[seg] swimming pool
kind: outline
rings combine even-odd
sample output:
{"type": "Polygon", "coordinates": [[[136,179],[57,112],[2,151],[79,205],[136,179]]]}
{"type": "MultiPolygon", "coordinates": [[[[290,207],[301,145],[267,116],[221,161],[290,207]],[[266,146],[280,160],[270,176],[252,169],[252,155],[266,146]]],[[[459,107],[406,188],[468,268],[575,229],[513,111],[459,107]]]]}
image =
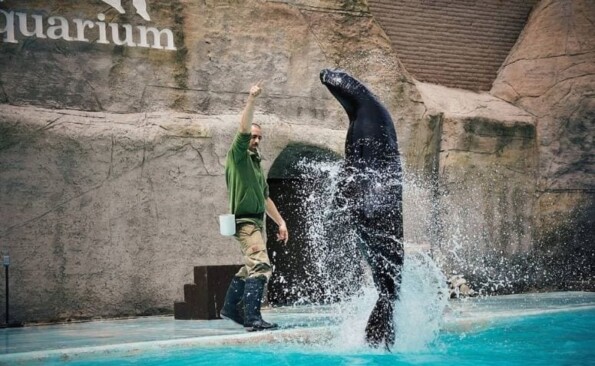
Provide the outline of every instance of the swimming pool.
{"type": "MultiPolygon", "coordinates": [[[[100,359],[68,363],[74,365],[196,365],[244,365],[248,364],[271,365],[402,365],[419,364],[452,365],[500,365],[504,364],[541,365],[561,365],[565,364],[582,365],[595,364],[595,312],[590,310],[530,316],[523,318],[496,322],[487,329],[462,332],[444,332],[428,350],[414,353],[358,352],[334,352],[323,345],[307,345],[291,344],[287,345],[271,344],[254,346],[218,347],[143,354],[133,358],[129,357],[109,359],[100,359]]],[[[64,364],[60,361],[50,364],[64,364]]]]}
{"type": "MultiPolygon", "coordinates": [[[[275,332],[264,332],[258,335],[246,335],[211,337],[209,341],[184,344],[178,342],[170,347],[165,342],[156,347],[154,342],[146,342],[147,347],[118,345],[105,346],[98,352],[89,351],[75,355],[66,351],[40,358],[13,358],[9,364],[78,365],[245,365],[410,365],[414,364],[439,365],[595,365],[595,293],[550,293],[491,297],[451,302],[438,336],[422,348],[396,345],[392,353],[369,349],[360,341],[359,331],[348,332],[345,324],[339,324],[334,307],[310,307],[279,309],[267,312],[268,316],[290,328],[275,332]]],[[[401,339],[416,336],[417,329],[400,329],[401,339]]],[[[0,357],[0,364],[11,359],[0,357]]]]}

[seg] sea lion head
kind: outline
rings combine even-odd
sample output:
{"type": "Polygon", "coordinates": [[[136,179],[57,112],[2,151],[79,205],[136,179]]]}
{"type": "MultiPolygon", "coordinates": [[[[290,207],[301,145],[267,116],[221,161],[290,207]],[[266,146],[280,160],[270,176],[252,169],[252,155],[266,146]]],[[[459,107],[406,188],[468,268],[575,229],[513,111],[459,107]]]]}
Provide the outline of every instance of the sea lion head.
{"type": "Polygon", "coordinates": [[[368,99],[373,94],[362,83],[343,70],[339,69],[323,69],[320,73],[320,79],[323,85],[325,85],[331,93],[343,107],[351,120],[355,117],[355,112],[364,99],[368,99]]]}

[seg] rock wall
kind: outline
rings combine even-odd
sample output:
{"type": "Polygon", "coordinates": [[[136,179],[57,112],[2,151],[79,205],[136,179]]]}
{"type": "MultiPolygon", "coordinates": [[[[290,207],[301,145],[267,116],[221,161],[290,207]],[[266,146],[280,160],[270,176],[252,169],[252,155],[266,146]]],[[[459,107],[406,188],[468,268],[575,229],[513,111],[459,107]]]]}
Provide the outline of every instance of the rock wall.
{"type": "Polygon", "coordinates": [[[264,80],[264,92],[258,103],[256,117],[264,128],[265,142],[263,148],[266,170],[288,144],[295,142],[327,148],[342,154],[347,117],[337,102],[320,83],[318,75],[323,67],[344,67],[369,85],[392,111],[407,152],[406,134],[415,134],[423,110],[415,86],[398,61],[385,35],[371,16],[364,1],[148,1],[149,22],[136,14],[131,2],[124,2],[124,15],[99,0],[74,4],[70,1],[2,1],[0,19],[14,22],[13,39],[5,31],[0,51],[0,249],[11,255],[11,317],[30,322],[171,312],[174,300],[182,300],[182,284],[191,282],[193,265],[242,263],[234,241],[218,234],[217,215],[227,211],[223,159],[236,129],[249,87],[258,80],[264,80]],[[141,47],[140,26],[171,31],[174,51],[163,34],[161,48],[141,47]],[[37,32],[37,36],[26,36],[19,30],[22,17],[28,21],[28,32],[37,32]],[[79,35],[76,18],[80,24],[95,24],[79,35]],[[107,42],[99,43],[104,23],[107,42]],[[35,29],[36,15],[44,26],[35,29]],[[113,37],[114,28],[120,30],[119,38],[113,37]],[[127,26],[133,36],[125,38],[127,26]]]}
{"type": "MultiPolygon", "coordinates": [[[[170,111],[149,113],[119,114],[42,109],[4,105],[0,107],[2,132],[0,163],[2,170],[1,199],[2,243],[11,256],[11,315],[20,320],[37,321],[98,317],[107,317],[171,312],[173,301],[182,298],[182,284],[191,282],[194,265],[238,264],[242,262],[234,240],[219,235],[217,216],[227,210],[224,165],[227,148],[237,128],[238,115],[201,116],[170,111]]],[[[291,129],[272,115],[262,124],[268,135],[284,141],[326,145],[340,151],[344,139],[340,132],[314,127],[296,136],[291,129]]],[[[280,149],[273,146],[265,150],[265,154],[277,155],[280,149]]]]}
{"type": "MultiPolygon", "coordinates": [[[[427,108],[426,113],[433,122],[438,139],[433,142],[435,154],[434,177],[426,187],[431,196],[421,199],[430,210],[423,210],[424,218],[418,212],[405,215],[427,225],[417,225],[420,239],[425,234],[436,259],[440,262],[447,274],[459,273],[474,281],[480,279],[485,283],[499,281],[502,274],[506,275],[510,269],[495,268],[491,262],[507,262],[509,258],[531,251],[533,241],[532,225],[534,212],[533,208],[537,169],[535,147],[536,130],[534,117],[523,110],[488,94],[454,89],[423,83],[416,83],[427,108]]],[[[513,280],[506,285],[515,286],[513,280]]]]}
{"type": "Polygon", "coordinates": [[[432,133],[415,137],[420,150],[435,156],[433,163],[434,179],[430,185],[428,197],[420,196],[430,210],[410,213],[409,218],[427,224],[417,227],[417,235],[429,234],[430,246],[446,271],[461,273],[489,292],[507,292],[552,289],[593,289],[593,274],[595,270],[595,222],[593,143],[595,105],[592,90],[594,84],[595,56],[593,38],[592,1],[552,1],[538,2],[518,41],[499,71],[490,93],[474,93],[422,83],[416,83],[427,111],[424,120],[430,120],[432,133]]]}
{"type": "Polygon", "coordinates": [[[595,268],[595,197],[595,167],[593,141],[595,134],[595,97],[593,93],[595,82],[595,44],[593,20],[594,1],[588,0],[543,0],[536,6],[519,40],[502,66],[491,91],[493,95],[521,107],[536,117],[536,146],[538,154],[538,163],[536,191],[534,237],[542,252],[547,254],[550,266],[556,268],[556,274],[567,278],[567,282],[591,282],[595,268]],[[575,273],[574,280],[568,273],[575,273]]]}
{"type": "MultiPolygon", "coordinates": [[[[264,165],[267,170],[288,144],[299,143],[342,153],[347,119],[341,107],[319,82],[318,73],[324,67],[343,67],[370,86],[393,114],[409,181],[405,188],[405,230],[407,241],[427,246],[447,270],[481,271],[482,278],[509,273],[481,260],[530,253],[535,245],[555,238],[563,246],[579,227],[592,239],[592,182],[593,68],[592,28],[582,15],[593,6],[589,1],[541,1],[499,75],[489,95],[415,82],[398,60],[398,53],[368,9],[366,1],[304,0],[148,1],[148,20],[136,13],[131,2],[124,2],[124,15],[99,0],[86,2],[0,1],[0,31],[6,23],[0,50],[0,250],[11,254],[11,315],[16,319],[30,322],[171,312],[174,300],[182,299],[182,285],[191,281],[193,265],[241,263],[234,241],[218,234],[217,215],[227,211],[223,163],[250,85],[263,79],[265,91],[258,103],[256,118],[264,127],[264,165]],[[152,27],[162,33],[159,45],[149,33],[143,42],[142,30],[152,27]],[[11,21],[15,28],[12,37],[6,32],[11,21]],[[19,26],[23,18],[28,21],[24,33],[19,26]]],[[[567,276],[572,282],[592,273],[592,257],[585,257],[578,276],[567,276]]]]}

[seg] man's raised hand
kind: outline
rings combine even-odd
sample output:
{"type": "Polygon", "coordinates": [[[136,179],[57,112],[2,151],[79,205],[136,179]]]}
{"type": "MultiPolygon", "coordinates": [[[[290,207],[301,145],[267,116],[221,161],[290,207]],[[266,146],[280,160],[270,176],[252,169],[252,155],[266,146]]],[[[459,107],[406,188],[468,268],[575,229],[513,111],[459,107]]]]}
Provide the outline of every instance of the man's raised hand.
{"type": "Polygon", "coordinates": [[[257,97],[261,94],[262,90],[262,85],[263,81],[261,79],[258,83],[251,87],[249,94],[253,97],[257,97]]]}

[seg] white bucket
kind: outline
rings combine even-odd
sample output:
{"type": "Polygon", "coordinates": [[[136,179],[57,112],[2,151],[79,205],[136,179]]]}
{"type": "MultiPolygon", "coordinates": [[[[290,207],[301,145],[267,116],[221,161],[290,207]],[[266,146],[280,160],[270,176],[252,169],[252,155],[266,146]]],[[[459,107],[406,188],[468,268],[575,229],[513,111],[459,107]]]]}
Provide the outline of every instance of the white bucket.
{"type": "Polygon", "coordinates": [[[231,236],[235,234],[236,230],[235,215],[233,214],[224,214],[219,216],[220,230],[221,235],[227,236],[231,236]]]}

